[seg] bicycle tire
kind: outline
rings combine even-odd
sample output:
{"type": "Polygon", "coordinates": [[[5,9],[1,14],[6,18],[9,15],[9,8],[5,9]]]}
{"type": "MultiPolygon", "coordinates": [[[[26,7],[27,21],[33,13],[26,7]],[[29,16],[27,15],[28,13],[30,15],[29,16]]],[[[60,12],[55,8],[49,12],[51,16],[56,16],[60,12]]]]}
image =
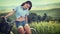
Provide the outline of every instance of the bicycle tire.
{"type": "Polygon", "coordinates": [[[30,28],[32,33],[32,34],[36,34],[36,29],[32,28],[30,28]]]}

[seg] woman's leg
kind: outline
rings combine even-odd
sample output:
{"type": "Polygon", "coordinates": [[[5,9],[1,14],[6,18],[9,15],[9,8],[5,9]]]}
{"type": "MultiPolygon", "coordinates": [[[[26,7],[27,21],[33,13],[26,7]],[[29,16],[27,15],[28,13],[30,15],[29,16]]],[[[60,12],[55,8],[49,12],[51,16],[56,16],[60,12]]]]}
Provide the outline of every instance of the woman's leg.
{"type": "Polygon", "coordinates": [[[19,29],[18,27],[18,30],[19,34],[24,34],[24,29],[21,25],[19,29]]]}
{"type": "Polygon", "coordinates": [[[16,21],[16,26],[19,33],[20,34],[24,34],[24,32],[23,23],[18,21],[16,21]]]}
{"type": "Polygon", "coordinates": [[[27,34],[31,34],[30,26],[27,24],[24,26],[24,28],[27,33],[27,34]]]}

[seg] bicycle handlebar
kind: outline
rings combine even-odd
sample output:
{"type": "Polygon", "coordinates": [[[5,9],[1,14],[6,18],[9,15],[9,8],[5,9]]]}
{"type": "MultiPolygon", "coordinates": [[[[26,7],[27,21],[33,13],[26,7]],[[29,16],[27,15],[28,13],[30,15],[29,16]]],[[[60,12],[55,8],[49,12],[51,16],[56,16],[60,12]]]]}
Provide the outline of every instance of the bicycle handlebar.
{"type": "Polygon", "coordinates": [[[8,22],[6,23],[11,24],[15,22],[15,20],[13,20],[10,22],[7,21],[7,18],[5,18],[5,22],[8,22]]]}

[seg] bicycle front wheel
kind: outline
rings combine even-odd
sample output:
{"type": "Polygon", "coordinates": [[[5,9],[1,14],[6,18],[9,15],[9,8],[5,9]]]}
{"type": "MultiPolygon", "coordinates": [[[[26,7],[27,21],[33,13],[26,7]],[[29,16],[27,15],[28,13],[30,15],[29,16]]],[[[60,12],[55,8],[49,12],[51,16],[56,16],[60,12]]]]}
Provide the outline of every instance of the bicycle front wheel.
{"type": "Polygon", "coordinates": [[[32,33],[32,34],[36,34],[36,29],[32,28],[30,28],[32,33]]]}

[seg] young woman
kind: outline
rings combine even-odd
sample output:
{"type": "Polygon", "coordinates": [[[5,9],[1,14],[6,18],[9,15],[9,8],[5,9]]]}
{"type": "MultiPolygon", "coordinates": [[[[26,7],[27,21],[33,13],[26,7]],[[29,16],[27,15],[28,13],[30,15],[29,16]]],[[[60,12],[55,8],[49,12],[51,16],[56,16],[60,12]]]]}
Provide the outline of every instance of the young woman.
{"type": "Polygon", "coordinates": [[[27,17],[29,14],[28,10],[29,11],[31,9],[32,5],[31,1],[28,1],[24,2],[21,6],[17,6],[17,7],[13,9],[13,11],[9,13],[9,14],[5,16],[5,18],[10,16],[15,13],[17,14],[15,14],[16,18],[16,25],[17,29],[20,34],[24,34],[24,30],[28,33],[26,34],[31,34],[30,26],[28,24],[28,17],[27,17]]]}

